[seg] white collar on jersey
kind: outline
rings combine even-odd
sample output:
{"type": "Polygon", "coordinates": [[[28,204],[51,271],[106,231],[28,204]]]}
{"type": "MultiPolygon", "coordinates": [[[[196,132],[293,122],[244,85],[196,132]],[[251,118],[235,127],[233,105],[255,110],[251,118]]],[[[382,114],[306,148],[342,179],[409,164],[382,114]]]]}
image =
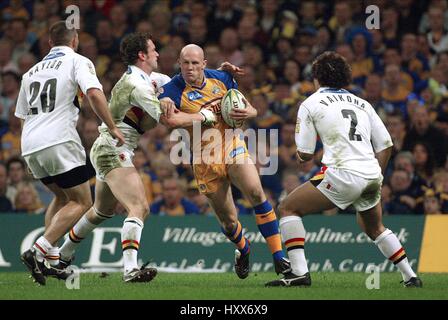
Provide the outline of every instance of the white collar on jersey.
{"type": "Polygon", "coordinates": [[[322,93],[322,92],[327,93],[349,93],[348,91],[342,88],[339,89],[330,87],[320,87],[317,91],[317,92],[322,93]]]}
{"type": "Polygon", "coordinates": [[[136,72],[137,74],[141,75],[142,78],[149,84],[151,84],[150,76],[144,71],[140,68],[134,65],[129,65],[129,68],[131,68],[132,72],[136,72]]]}
{"type": "Polygon", "coordinates": [[[69,51],[74,52],[74,51],[71,47],[67,46],[55,46],[51,48],[50,51],[51,52],[53,53],[57,51],[69,51]]]}

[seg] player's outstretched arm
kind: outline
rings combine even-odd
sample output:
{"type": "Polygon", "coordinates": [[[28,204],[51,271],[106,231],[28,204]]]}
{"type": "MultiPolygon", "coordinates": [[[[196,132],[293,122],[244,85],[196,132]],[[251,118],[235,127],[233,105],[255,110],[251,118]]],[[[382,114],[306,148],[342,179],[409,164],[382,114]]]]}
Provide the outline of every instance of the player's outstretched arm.
{"type": "MultiPolygon", "coordinates": [[[[160,122],[164,125],[170,128],[175,128],[188,127],[192,126],[195,121],[203,124],[209,126],[213,125],[217,120],[215,113],[210,110],[202,108],[200,112],[196,113],[188,113],[182,112],[175,107],[169,117],[164,112],[160,118],[160,122]]],[[[160,100],[161,107],[165,103],[170,103],[173,101],[169,98],[166,97],[161,99],[160,100]]]]}
{"type": "Polygon", "coordinates": [[[107,101],[102,91],[96,88],[89,88],[86,95],[92,108],[100,119],[106,124],[111,134],[114,138],[118,140],[117,146],[123,145],[125,141],[122,133],[116,126],[113,120],[107,105],[107,101]]]}
{"type": "Polygon", "coordinates": [[[193,122],[199,122],[205,125],[210,125],[216,122],[216,117],[213,112],[204,109],[197,113],[188,113],[182,112],[176,109],[169,119],[165,115],[161,115],[160,119],[160,123],[170,128],[180,128],[191,127],[193,124],[193,122]]]}

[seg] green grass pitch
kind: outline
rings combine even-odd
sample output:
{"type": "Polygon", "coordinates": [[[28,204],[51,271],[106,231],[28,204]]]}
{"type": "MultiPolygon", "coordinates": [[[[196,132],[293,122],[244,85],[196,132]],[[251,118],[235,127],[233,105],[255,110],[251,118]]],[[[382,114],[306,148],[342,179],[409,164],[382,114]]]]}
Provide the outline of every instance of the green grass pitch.
{"type": "Polygon", "coordinates": [[[380,289],[366,289],[365,282],[369,274],[361,273],[312,273],[312,286],[308,288],[265,288],[264,283],[277,277],[272,273],[251,273],[247,279],[241,281],[234,273],[226,273],[212,274],[159,273],[151,283],[123,283],[121,279],[121,273],[112,273],[103,278],[97,273],[80,274],[79,290],[70,290],[66,288],[65,282],[54,279],[47,279],[47,285],[41,287],[34,283],[28,277],[28,273],[22,272],[2,272],[0,276],[0,299],[62,299],[66,300],[81,299],[139,299],[162,300],[182,299],[191,300],[234,300],[241,299],[250,300],[343,299],[355,300],[360,299],[448,299],[448,274],[420,274],[424,285],[423,289],[405,288],[399,283],[401,276],[397,273],[380,273],[380,289]]]}

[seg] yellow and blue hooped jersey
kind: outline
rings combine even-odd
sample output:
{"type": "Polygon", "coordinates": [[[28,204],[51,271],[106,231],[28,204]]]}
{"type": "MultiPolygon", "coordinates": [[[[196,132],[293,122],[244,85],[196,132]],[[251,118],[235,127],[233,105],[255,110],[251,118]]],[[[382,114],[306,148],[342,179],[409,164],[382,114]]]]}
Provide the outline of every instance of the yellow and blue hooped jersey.
{"type": "Polygon", "coordinates": [[[205,78],[203,84],[200,86],[193,86],[186,83],[181,74],[176,75],[171,81],[163,86],[159,98],[169,97],[173,100],[177,108],[182,111],[188,113],[195,113],[199,112],[201,108],[215,105],[217,100],[220,102],[227,90],[233,88],[237,89],[238,85],[231,75],[230,73],[224,71],[205,69],[205,78]]]}
{"type": "MultiPolygon", "coordinates": [[[[181,74],[176,75],[171,81],[164,85],[160,91],[159,99],[166,97],[171,98],[179,110],[188,113],[197,113],[203,108],[212,107],[214,112],[218,114],[218,122],[212,127],[219,130],[224,138],[225,130],[231,128],[224,121],[220,115],[220,106],[222,98],[227,91],[233,88],[237,89],[238,85],[230,73],[218,70],[204,69],[205,77],[202,86],[193,86],[185,82],[181,74]]],[[[192,128],[188,128],[191,134],[192,128]]],[[[200,147],[204,147],[207,143],[205,143],[200,147]]]]}

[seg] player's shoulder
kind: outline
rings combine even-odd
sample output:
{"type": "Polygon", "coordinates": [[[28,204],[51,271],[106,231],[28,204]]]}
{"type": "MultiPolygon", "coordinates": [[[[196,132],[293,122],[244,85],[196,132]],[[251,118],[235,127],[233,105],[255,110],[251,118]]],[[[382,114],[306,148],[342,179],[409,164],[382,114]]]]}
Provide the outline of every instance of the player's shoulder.
{"type": "Polygon", "coordinates": [[[126,90],[130,90],[134,91],[134,94],[143,95],[147,92],[154,94],[156,89],[148,83],[148,76],[138,69],[132,66],[128,66],[126,71],[125,71],[116,85],[126,90]]]}
{"type": "Polygon", "coordinates": [[[36,64],[34,65],[25,72],[21,77],[21,81],[25,81],[26,80],[30,77],[29,72],[35,68],[36,66],[36,64]]]}
{"type": "Polygon", "coordinates": [[[117,95],[132,93],[134,95],[140,95],[144,92],[149,90],[147,83],[145,88],[145,83],[129,66],[126,71],[122,75],[118,81],[115,84],[112,90],[117,95]]]}
{"type": "Polygon", "coordinates": [[[175,75],[170,81],[163,85],[161,95],[181,94],[185,88],[186,84],[184,80],[180,74],[175,75]]]}
{"type": "MultiPolygon", "coordinates": [[[[306,99],[305,101],[311,102],[311,101],[313,102],[321,100],[330,94],[341,93],[341,92],[337,90],[333,90],[329,88],[319,88],[306,99]]],[[[348,92],[343,92],[346,93],[348,92]]]]}
{"type": "Polygon", "coordinates": [[[127,69],[123,75],[127,81],[132,83],[133,85],[137,86],[142,85],[147,83],[147,82],[144,75],[140,72],[135,69],[137,68],[133,68],[130,66],[128,66],[127,69]]]}
{"type": "Polygon", "coordinates": [[[73,59],[78,62],[91,63],[93,66],[93,62],[88,58],[84,56],[83,55],[73,51],[68,53],[72,59],[73,59]]]}
{"type": "Polygon", "coordinates": [[[96,75],[96,72],[95,67],[92,61],[88,58],[76,52],[71,52],[71,53],[75,68],[84,68],[86,65],[89,71],[92,75],[96,75]]]}
{"type": "Polygon", "coordinates": [[[237,88],[237,84],[235,80],[231,74],[229,72],[220,70],[209,69],[205,69],[204,71],[206,78],[213,79],[215,79],[223,83],[228,88],[237,88]]]}
{"type": "Polygon", "coordinates": [[[359,100],[360,105],[364,105],[366,109],[373,109],[373,106],[371,105],[369,101],[368,101],[362,97],[358,95],[356,95],[352,93],[356,98],[357,99],[359,100]]]}
{"type": "Polygon", "coordinates": [[[150,79],[155,81],[161,86],[162,86],[171,81],[171,78],[167,75],[157,72],[151,72],[150,77],[150,79]]]}
{"type": "Polygon", "coordinates": [[[182,74],[176,74],[167,84],[167,85],[174,86],[181,88],[184,88],[186,85],[185,81],[181,75],[182,74]]]}
{"type": "Polygon", "coordinates": [[[141,73],[131,69],[132,68],[128,68],[128,69],[123,75],[124,78],[128,85],[129,86],[133,88],[134,93],[140,95],[144,95],[149,92],[151,94],[155,94],[156,90],[157,89],[153,86],[148,84],[147,78],[142,74],[141,73]]]}
{"type": "Polygon", "coordinates": [[[363,109],[368,112],[375,111],[374,107],[369,103],[371,102],[369,102],[363,98],[358,96],[356,96],[360,101],[361,106],[365,106],[364,107],[363,109]]]}
{"type": "Polygon", "coordinates": [[[205,69],[204,71],[206,78],[216,79],[221,81],[223,82],[232,81],[233,79],[233,77],[229,72],[220,70],[210,69],[205,69]]]}
{"type": "Polygon", "coordinates": [[[160,93],[160,91],[163,85],[164,85],[171,81],[171,78],[168,76],[164,74],[156,72],[151,72],[149,78],[156,92],[160,93]]]}
{"type": "Polygon", "coordinates": [[[320,92],[316,91],[301,102],[300,106],[304,106],[311,111],[312,108],[318,103],[321,98],[320,92]]]}
{"type": "Polygon", "coordinates": [[[226,78],[231,77],[230,73],[229,73],[225,71],[213,69],[205,69],[204,72],[206,77],[209,78],[223,79],[226,78]]]}
{"type": "Polygon", "coordinates": [[[371,112],[375,110],[371,104],[368,101],[352,92],[348,91],[352,99],[347,98],[347,101],[354,104],[355,105],[360,109],[370,114],[371,112]]]}
{"type": "Polygon", "coordinates": [[[181,104],[181,97],[183,93],[186,86],[186,84],[184,80],[180,74],[174,76],[171,80],[160,88],[159,88],[158,92],[159,94],[158,98],[160,99],[168,97],[174,101],[176,106],[179,108],[181,104]]]}

